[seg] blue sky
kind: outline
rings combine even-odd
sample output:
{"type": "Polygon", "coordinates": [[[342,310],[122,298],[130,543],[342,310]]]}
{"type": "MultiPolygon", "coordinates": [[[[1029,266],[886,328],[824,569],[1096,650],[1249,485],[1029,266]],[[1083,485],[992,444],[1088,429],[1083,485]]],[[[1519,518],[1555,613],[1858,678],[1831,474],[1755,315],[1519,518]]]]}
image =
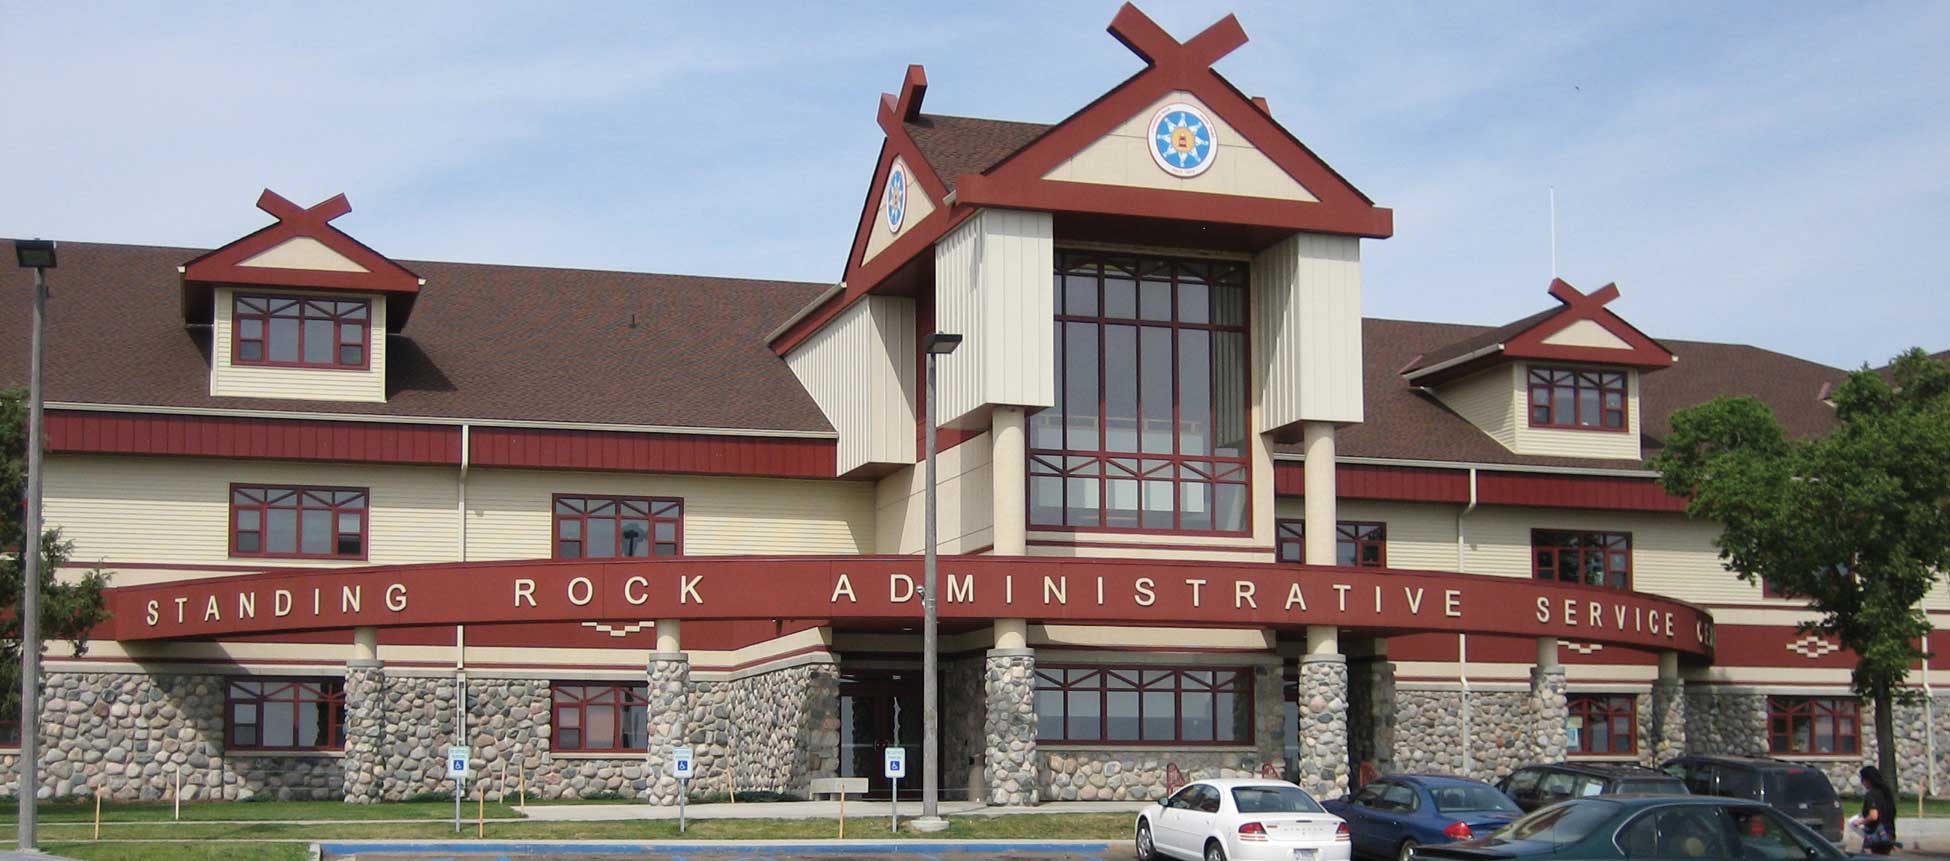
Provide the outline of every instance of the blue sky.
{"type": "MultiPolygon", "coordinates": [[[[266,222],[251,204],[266,185],[305,205],[343,190],[356,208],[337,224],[393,257],[803,279],[836,280],[879,142],[874,103],[912,61],[928,66],[928,111],[1047,122],[1061,118],[1135,71],[1137,60],[1103,32],[1116,3],[119,4],[5,3],[0,31],[0,162],[14,167],[0,194],[0,235],[193,246],[219,245],[266,222]]],[[[1181,39],[1233,10],[1252,40],[1218,66],[1242,90],[1269,98],[1277,118],[1396,217],[1396,237],[1365,244],[1365,307],[1370,316],[1497,324],[1544,307],[1550,271],[1547,188],[1558,188],[1560,274],[1587,291],[1616,280],[1624,293],[1613,308],[1656,337],[1747,342],[1842,366],[1877,363],[1905,346],[1950,347],[1950,110],[1950,3],[1149,3],[1144,8],[1181,39]]]]}

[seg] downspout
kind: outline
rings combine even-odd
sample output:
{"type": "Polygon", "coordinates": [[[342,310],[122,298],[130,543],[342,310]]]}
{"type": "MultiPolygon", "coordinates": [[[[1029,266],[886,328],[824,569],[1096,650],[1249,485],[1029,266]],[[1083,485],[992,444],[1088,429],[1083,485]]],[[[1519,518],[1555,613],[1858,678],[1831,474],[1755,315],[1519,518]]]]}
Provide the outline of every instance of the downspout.
{"type": "MultiPolygon", "coordinates": [[[[457,561],[467,562],[467,481],[471,460],[471,427],[463,422],[460,427],[460,447],[457,483],[457,561]]],[[[465,664],[465,625],[455,625],[455,637],[454,678],[456,695],[455,744],[468,745],[468,711],[467,678],[465,664]]]]}
{"type": "MultiPolygon", "coordinates": [[[[1471,741],[1471,709],[1467,654],[1467,634],[1458,633],[1458,669],[1461,691],[1460,718],[1464,776],[1473,773],[1473,751],[1471,741]]],[[[1458,574],[1464,573],[1466,568],[1466,551],[1467,545],[1464,519],[1474,511],[1478,503],[1476,467],[1469,468],[1469,494],[1467,506],[1457,514],[1457,555],[1456,566],[1458,574]]]]}
{"type": "Polygon", "coordinates": [[[1921,681],[1924,697],[1925,723],[1926,775],[1927,789],[1932,796],[1938,794],[1936,770],[1936,748],[1935,744],[1936,726],[1934,716],[1934,699],[1929,677],[1929,658],[1928,635],[1921,637],[1921,651],[1924,656],[1921,663],[1921,681]]]}

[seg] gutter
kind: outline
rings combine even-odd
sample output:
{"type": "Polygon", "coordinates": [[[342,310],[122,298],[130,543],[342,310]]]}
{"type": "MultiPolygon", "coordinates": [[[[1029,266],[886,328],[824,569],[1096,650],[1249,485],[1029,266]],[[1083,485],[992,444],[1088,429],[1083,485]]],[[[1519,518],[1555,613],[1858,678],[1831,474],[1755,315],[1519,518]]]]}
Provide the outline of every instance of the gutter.
{"type": "Polygon", "coordinates": [[[828,301],[846,289],[846,283],[840,280],[817,296],[807,305],[802,308],[773,330],[765,338],[765,343],[769,345],[787,331],[809,316],[828,301]]]}
{"type": "MultiPolygon", "coordinates": [[[[1471,740],[1471,708],[1467,663],[1467,634],[1458,633],[1458,671],[1461,690],[1460,716],[1461,742],[1463,757],[1463,775],[1471,775],[1474,767],[1471,740]]],[[[1477,470],[1473,467],[1469,469],[1469,501],[1456,517],[1457,537],[1457,574],[1466,573],[1466,539],[1464,519],[1474,511],[1478,504],[1477,470]]]]}
{"type": "Polygon", "coordinates": [[[828,431],[637,425],[586,422],[555,422],[514,419],[487,419],[467,417],[434,417],[405,415],[262,410],[63,402],[49,402],[45,408],[69,411],[271,419],[276,420],[310,420],[388,424],[406,424],[444,426],[471,426],[564,430],[576,430],[807,439],[838,439],[838,432],[828,431]]]}
{"type": "MultiPolygon", "coordinates": [[[[1491,472],[1514,472],[1632,478],[1657,478],[1657,471],[1639,469],[1614,469],[1583,467],[1560,467],[1526,464],[1510,464],[1464,461],[1445,461],[1422,459],[1337,456],[1336,461],[1340,464],[1371,465],[1463,470],[1481,470],[1491,472]]],[[[1274,461],[1305,462],[1304,453],[1274,453],[1274,461]]]]}

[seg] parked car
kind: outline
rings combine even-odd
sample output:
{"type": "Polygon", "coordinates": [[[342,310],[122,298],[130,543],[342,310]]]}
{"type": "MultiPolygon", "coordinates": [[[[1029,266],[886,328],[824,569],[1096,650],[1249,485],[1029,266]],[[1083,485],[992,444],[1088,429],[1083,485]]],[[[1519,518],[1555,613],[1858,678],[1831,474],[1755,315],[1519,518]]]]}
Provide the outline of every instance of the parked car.
{"type": "Polygon", "coordinates": [[[1680,779],[1693,794],[1723,796],[1761,801],[1792,817],[1836,843],[1843,841],[1844,806],[1827,776],[1820,770],[1771,758],[1722,756],[1685,756],[1665,763],[1661,770],[1680,779]]]}
{"type": "Polygon", "coordinates": [[[1296,785],[1285,781],[1261,779],[1218,779],[1192,782],[1167,798],[1144,808],[1137,816],[1135,826],[1136,851],[1141,861],[1163,858],[1191,859],[1196,861],[1350,861],[1350,833],[1344,820],[1325,811],[1313,797],[1296,785]]]}
{"type": "Polygon", "coordinates": [[[1769,806],[1754,801],[1709,797],[1617,795],[1574,799],[1538,809],[1489,836],[1452,844],[1422,847],[1415,852],[1417,861],[1483,861],[1537,857],[1591,861],[1602,859],[1790,859],[1797,861],[1843,861],[1849,857],[1819,834],[1769,806]]]}
{"type": "Polygon", "coordinates": [[[1419,845],[1454,842],[1493,832],[1524,813],[1507,795],[1487,783],[1467,778],[1438,775],[1391,775],[1372,781],[1350,796],[1325,802],[1324,808],[1348,822],[1355,854],[1407,861],[1419,845]]]}
{"type": "Polygon", "coordinates": [[[1668,774],[1633,764],[1563,762],[1555,764],[1527,766],[1513,771],[1495,785],[1527,812],[1570,798],[1623,794],[1688,794],[1684,783],[1668,774]]]}

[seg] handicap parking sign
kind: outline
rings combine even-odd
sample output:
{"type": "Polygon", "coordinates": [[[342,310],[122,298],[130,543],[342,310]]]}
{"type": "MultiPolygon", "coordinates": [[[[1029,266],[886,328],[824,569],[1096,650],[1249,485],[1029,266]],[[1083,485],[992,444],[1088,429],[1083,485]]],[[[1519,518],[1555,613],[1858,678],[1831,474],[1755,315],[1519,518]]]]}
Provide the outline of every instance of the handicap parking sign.
{"type": "Polygon", "coordinates": [[[905,778],[905,748],[893,747],[885,748],[884,756],[885,778],[905,778]]]}
{"type": "Polygon", "coordinates": [[[694,766],[693,749],[688,747],[673,749],[671,760],[671,774],[679,780],[688,780],[693,776],[694,766]]]}
{"type": "Polygon", "coordinates": [[[449,746],[447,753],[447,777],[453,779],[466,777],[470,770],[470,747],[459,745],[449,746]]]}

